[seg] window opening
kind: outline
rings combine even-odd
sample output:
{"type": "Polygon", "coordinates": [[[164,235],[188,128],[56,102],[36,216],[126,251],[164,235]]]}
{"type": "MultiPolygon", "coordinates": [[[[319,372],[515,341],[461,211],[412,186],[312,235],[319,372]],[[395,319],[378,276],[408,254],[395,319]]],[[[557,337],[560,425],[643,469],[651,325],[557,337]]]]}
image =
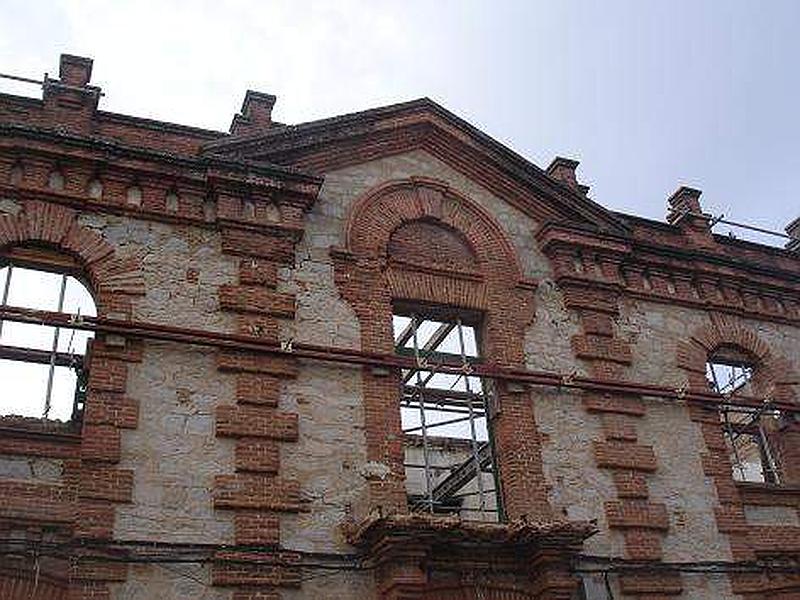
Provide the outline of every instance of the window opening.
{"type": "MultiPolygon", "coordinates": [[[[0,405],[0,415],[12,415],[65,421],[78,420],[82,412],[88,378],[84,363],[84,356],[93,333],[65,327],[57,327],[0,320],[0,380],[3,384],[4,391],[0,405]]],[[[94,302],[87,288],[74,276],[47,266],[43,269],[32,266],[30,262],[5,259],[0,265],[0,306],[33,309],[69,314],[73,318],[97,315],[94,302]]]]}
{"type": "Polygon", "coordinates": [[[400,403],[402,426],[406,441],[405,454],[406,483],[410,506],[414,510],[435,513],[457,514],[469,520],[499,521],[500,507],[491,433],[490,385],[481,378],[472,374],[474,363],[480,361],[477,321],[474,315],[403,312],[396,310],[393,320],[396,353],[414,358],[416,368],[402,369],[400,403]],[[444,373],[442,366],[452,367],[444,373]]]}
{"type": "MultiPolygon", "coordinates": [[[[723,402],[720,406],[720,416],[731,460],[734,480],[745,482],[780,483],[779,469],[769,439],[769,433],[777,428],[780,412],[770,408],[767,398],[764,405],[757,407],[732,406],[723,402]]],[[[752,396],[750,383],[755,373],[755,365],[734,351],[727,352],[723,350],[709,360],[706,366],[706,374],[710,390],[729,398],[737,394],[752,396]]]]}

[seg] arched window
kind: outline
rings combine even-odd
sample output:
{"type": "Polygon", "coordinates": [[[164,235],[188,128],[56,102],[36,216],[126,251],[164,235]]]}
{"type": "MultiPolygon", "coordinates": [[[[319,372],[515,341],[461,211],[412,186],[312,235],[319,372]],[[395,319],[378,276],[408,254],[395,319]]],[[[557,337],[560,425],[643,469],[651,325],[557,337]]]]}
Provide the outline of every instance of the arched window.
{"type": "MultiPolygon", "coordinates": [[[[68,328],[0,320],[0,381],[3,385],[3,392],[0,398],[0,415],[14,415],[64,421],[77,420],[81,415],[87,375],[84,360],[91,332],[68,328]]],[[[16,308],[29,309],[83,316],[96,316],[96,307],[91,294],[80,278],[80,269],[72,258],[42,249],[19,247],[0,256],[0,306],[5,309],[16,308]]]]}
{"type": "MultiPolygon", "coordinates": [[[[778,484],[781,480],[779,469],[770,441],[771,435],[779,426],[780,413],[770,407],[767,397],[762,406],[753,408],[721,403],[720,415],[731,460],[733,478],[738,481],[778,484]]],[[[706,375],[710,389],[728,398],[738,396],[757,397],[752,382],[758,371],[757,362],[747,353],[734,346],[722,346],[712,353],[706,365],[706,375]]]]}

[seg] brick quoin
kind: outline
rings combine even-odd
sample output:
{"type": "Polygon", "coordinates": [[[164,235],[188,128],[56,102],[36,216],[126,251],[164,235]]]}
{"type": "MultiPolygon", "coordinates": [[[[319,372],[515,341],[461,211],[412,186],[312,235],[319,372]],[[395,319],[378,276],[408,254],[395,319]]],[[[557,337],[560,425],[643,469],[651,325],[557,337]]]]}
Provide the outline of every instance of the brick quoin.
{"type": "MultiPolygon", "coordinates": [[[[106,351],[101,335],[95,342],[97,351],[89,355],[89,387],[85,405],[85,418],[79,448],[73,456],[80,457],[71,468],[78,474],[74,481],[61,485],[28,484],[0,481],[0,497],[7,498],[0,505],[3,518],[52,524],[60,528],[72,528],[77,537],[111,539],[115,505],[132,501],[133,472],[113,467],[120,457],[120,428],[136,428],[138,421],[138,405],[135,400],[125,397],[128,363],[139,360],[137,354],[118,357],[106,351]]],[[[145,293],[139,261],[119,258],[113,247],[91,230],[78,224],[76,211],[57,205],[31,199],[23,202],[18,214],[0,216],[0,252],[20,247],[41,246],[74,258],[97,293],[99,315],[110,314],[127,317],[131,299],[145,293]]],[[[62,582],[56,586],[67,590],[72,597],[83,597],[84,579],[99,579],[95,574],[81,572],[72,574],[75,582],[68,585],[62,582]]],[[[28,455],[63,455],[55,448],[69,448],[55,438],[49,451],[44,440],[25,450],[28,455]]],[[[100,597],[107,594],[105,577],[92,585],[92,596],[100,597]]],[[[125,565],[119,565],[114,580],[124,579],[125,565]]],[[[14,453],[21,452],[17,444],[14,453]]]]}
{"type": "MultiPolygon", "coordinates": [[[[625,281],[621,265],[629,249],[615,241],[586,240],[580,233],[541,230],[540,241],[554,268],[556,279],[563,291],[566,306],[578,314],[582,331],[571,338],[574,355],[586,363],[591,374],[601,380],[616,380],[624,378],[624,371],[633,361],[631,342],[618,336],[615,325],[620,316],[621,286],[625,281]],[[591,250],[586,252],[579,246],[583,243],[592,244],[591,250]]],[[[588,414],[599,417],[604,439],[593,441],[593,456],[598,468],[609,471],[619,499],[605,502],[605,514],[609,529],[622,531],[627,558],[635,560],[663,561],[663,537],[669,533],[670,525],[665,504],[650,499],[648,477],[658,471],[658,460],[651,446],[639,439],[639,421],[647,417],[646,403],[636,395],[588,394],[583,397],[583,405],[588,414]]],[[[650,586],[645,575],[629,574],[620,585],[624,593],[636,593],[638,598],[653,598],[682,593],[680,573],[670,573],[670,587],[650,586]]]]}

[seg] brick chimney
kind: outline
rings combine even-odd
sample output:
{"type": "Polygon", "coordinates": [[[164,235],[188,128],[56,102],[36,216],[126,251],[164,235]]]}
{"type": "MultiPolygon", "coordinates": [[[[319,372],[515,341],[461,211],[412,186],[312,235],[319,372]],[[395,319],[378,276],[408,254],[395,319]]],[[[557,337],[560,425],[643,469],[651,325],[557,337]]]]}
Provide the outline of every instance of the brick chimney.
{"type": "Polygon", "coordinates": [[[702,246],[714,241],[710,226],[710,215],[703,212],[700,202],[701,190],[681,185],[668,199],[669,208],[666,220],[671,224],[679,226],[683,231],[702,246]]]}
{"type": "Polygon", "coordinates": [[[579,183],[575,172],[580,162],[575,160],[557,156],[553,160],[547,168],[546,173],[551,177],[565,184],[585,196],[588,192],[590,187],[579,183]]]}
{"type": "Polygon", "coordinates": [[[93,60],[89,58],[66,54],[62,54],[60,58],[59,75],[59,82],[63,84],[78,87],[86,87],[91,79],[93,60]]]}
{"type": "Polygon", "coordinates": [[[88,85],[91,78],[93,60],[89,58],[65,54],[60,55],[59,78],[54,80],[46,75],[43,88],[43,94],[45,117],[49,125],[53,127],[63,128],[80,133],[88,133],[91,129],[91,121],[98,104],[99,99],[102,94],[99,87],[88,85]]]}
{"type": "Polygon", "coordinates": [[[791,238],[785,245],[786,249],[794,251],[800,251],[800,216],[791,222],[785,227],[785,231],[791,238]]]}
{"type": "Polygon", "coordinates": [[[276,96],[270,94],[249,90],[247,90],[240,113],[235,115],[229,130],[232,135],[244,135],[268,128],[272,125],[271,113],[276,101],[276,96]]]}
{"type": "Polygon", "coordinates": [[[700,190],[685,186],[681,186],[668,198],[669,210],[667,217],[667,221],[672,224],[680,224],[687,220],[695,220],[704,219],[708,222],[708,215],[704,214],[699,200],[702,193],[700,190]]]}

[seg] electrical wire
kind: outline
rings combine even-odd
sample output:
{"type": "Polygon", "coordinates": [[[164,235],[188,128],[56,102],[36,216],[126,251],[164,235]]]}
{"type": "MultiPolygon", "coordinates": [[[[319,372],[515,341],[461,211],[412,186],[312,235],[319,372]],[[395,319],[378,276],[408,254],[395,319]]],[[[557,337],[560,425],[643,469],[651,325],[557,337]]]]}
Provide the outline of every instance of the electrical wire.
{"type": "MultiPolygon", "coordinates": [[[[0,556],[27,554],[31,556],[76,559],[80,560],[140,564],[160,564],[203,563],[265,565],[328,571],[362,571],[375,569],[375,565],[362,553],[335,553],[295,550],[270,546],[209,544],[191,544],[172,542],[128,541],[69,541],[61,543],[8,538],[0,540],[0,556]],[[244,553],[261,552],[265,555],[258,560],[235,558],[236,551],[244,553]],[[288,556],[297,557],[297,560],[286,560],[288,556]],[[76,550],[84,551],[76,554],[76,550]]],[[[577,554],[571,568],[576,573],[674,572],[695,573],[774,573],[800,574],[800,563],[777,560],[732,561],[682,561],[678,562],[644,561],[612,556],[577,554]]],[[[486,572],[512,572],[512,570],[493,567],[486,572]]]]}

